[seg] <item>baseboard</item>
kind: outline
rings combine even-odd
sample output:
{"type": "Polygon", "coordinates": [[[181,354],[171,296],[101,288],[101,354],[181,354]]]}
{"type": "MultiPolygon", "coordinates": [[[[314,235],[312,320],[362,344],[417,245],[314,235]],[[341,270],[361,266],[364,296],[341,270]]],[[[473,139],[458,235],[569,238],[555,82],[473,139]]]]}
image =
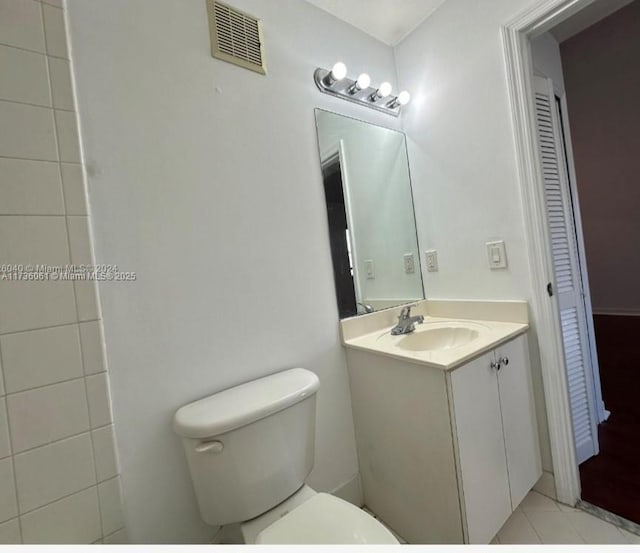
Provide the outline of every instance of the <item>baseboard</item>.
{"type": "Polygon", "coordinates": [[[533,488],[535,491],[552,499],[557,501],[557,496],[554,477],[553,473],[547,471],[543,471],[543,474],[533,488]]]}
{"type": "Polygon", "coordinates": [[[632,310],[627,310],[614,308],[610,309],[604,308],[593,308],[593,315],[619,316],[628,317],[640,317],[640,312],[634,309],[632,310]]]}
{"type": "Polygon", "coordinates": [[[361,481],[359,472],[346,482],[340,485],[331,492],[331,494],[355,505],[361,508],[364,504],[361,481]]]}

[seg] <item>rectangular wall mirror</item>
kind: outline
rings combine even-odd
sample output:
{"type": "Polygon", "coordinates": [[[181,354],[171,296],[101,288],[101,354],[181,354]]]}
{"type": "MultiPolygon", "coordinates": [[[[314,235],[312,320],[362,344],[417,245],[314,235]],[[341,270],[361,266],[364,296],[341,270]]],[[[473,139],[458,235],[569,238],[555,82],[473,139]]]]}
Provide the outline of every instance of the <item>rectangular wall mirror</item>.
{"type": "Polygon", "coordinates": [[[315,112],[321,165],[323,177],[339,315],[343,318],[423,299],[424,295],[405,136],[403,133],[316,108],[315,112]]]}

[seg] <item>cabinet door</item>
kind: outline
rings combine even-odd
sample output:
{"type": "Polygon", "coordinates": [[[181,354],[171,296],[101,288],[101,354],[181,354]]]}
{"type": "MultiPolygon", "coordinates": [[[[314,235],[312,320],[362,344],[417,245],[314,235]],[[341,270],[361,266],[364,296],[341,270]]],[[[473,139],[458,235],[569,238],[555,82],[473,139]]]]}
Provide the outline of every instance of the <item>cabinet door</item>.
{"type": "Polygon", "coordinates": [[[511,514],[511,504],[497,378],[497,371],[490,366],[495,354],[491,353],[483,356],[451,372],[451,385],[465,508],[469,543],[488,544],[511,514]]]}
{"type": "Polygon", "coordinates": [[[498,378],[502,413],[507,464],[510,482],[512,509],[516,508],[541,476],[542,470],[530,368],[526,334],[501,346],[496,351],[497,359],[508,358],[508,364],[502,363],[498,378]]]}

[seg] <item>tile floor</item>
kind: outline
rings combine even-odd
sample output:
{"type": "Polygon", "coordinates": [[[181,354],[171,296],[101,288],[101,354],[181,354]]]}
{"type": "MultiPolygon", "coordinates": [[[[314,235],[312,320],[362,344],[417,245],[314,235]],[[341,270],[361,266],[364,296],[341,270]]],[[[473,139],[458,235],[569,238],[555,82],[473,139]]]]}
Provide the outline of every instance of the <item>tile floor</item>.
{"type": "Polygon", "coordinates": [[[586,512],[560,504],[532,490],[494,538],[493,544],[640,544],[640,536],[619,528],[586,512]]]}

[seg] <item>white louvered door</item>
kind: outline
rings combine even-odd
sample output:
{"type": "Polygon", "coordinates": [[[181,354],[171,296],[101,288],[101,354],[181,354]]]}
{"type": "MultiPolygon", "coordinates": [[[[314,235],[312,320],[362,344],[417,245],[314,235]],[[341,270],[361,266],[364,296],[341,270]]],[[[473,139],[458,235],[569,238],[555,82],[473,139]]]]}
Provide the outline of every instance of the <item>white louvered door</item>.
{"type": "Polygon", "coordinates": [[[536,117],[544,182],[548,224],[555,277],[553,288],[558,307],[563,338],[565,361],[573,424],[574,437],[578,464],[599,452],[597,433],[597,416],[594,395],[593,376],[588,346],[588,337],[576,238],[564,148],[562,140],[559,116],[551,80],[536,76],[534,80],[536,117]]]}

